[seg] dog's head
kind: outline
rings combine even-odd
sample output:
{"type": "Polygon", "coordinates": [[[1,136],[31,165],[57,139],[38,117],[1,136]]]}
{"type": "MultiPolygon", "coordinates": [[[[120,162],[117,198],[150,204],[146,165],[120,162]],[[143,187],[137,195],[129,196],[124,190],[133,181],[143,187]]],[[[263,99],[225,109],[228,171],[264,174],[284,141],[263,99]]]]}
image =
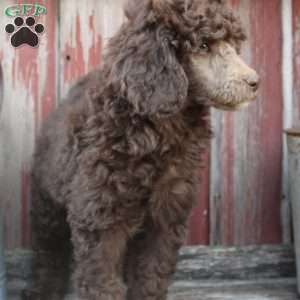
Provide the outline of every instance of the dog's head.
{"type": "Polygon", "coordinates": [[[238,54],[241,42],[245,40],[245,35],[240,22],[222,0],[130,0],[125,11],[128,21],[122,28],[118,35],[112,39],[109,48],[109,55],[113,64],[110,74],[111,81],[114,88],[121,92],[122,97],[126,98],[134,108],[135,112],[141,115],[148,115],[169,116],[181,110],[187,104],[188,95],[192,89],[195,96],[194,101],[205,101],[218,108],[230,110],[235,110],[247,104],[256,98],[259,82],[259,78],[255,71],[248,66],[238,54]]]}

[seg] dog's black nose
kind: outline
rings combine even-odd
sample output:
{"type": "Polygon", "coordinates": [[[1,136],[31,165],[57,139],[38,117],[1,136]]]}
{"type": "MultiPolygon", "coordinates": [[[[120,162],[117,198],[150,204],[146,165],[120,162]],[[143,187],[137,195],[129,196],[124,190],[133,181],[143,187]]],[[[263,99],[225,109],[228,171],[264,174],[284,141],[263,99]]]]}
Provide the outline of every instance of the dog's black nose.
{"type": "Polygon", "coordinates": [[[258,90],[260,83],[260,79],[258,75],[256,74],[254,75],[248,76],[248,77],[244,79],[246,83],[250,86],[253,91],[256,92],[258,90]]]}

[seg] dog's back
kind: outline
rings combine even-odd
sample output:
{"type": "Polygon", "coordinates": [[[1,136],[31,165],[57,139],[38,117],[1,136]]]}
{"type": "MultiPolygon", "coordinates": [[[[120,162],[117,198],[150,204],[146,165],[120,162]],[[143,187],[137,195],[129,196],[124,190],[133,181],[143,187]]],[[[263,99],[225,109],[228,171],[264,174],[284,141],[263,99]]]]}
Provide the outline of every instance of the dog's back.
{"type": "Polygon", "coordinates": [[[71,182],[70,178],[76,170],[76,160],[73,156],[76,151],[74,136],[75,131],[85,122],[87,116],[86,112],[89,104],[87,99],[89,91],[96,83],[99,84],[101,79],[100,71],[96,70],[81,78],[70,90],[67,96],[53,113],[51,113],[48,119],[44,124],[37,140],[32,169],[32,183],[37,188],[48,194],[53,200],[63,204],[65,197],[62,187],[66,182],[71,182]]]}

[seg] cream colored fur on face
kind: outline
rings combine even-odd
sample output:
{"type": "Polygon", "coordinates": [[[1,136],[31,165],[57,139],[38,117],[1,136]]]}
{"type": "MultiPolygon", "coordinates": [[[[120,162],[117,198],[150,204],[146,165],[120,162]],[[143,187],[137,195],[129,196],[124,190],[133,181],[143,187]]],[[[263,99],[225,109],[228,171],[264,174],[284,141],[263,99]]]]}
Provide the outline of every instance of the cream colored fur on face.
{"type": "Polygon", "coordinates": [[[257,73],[245,63],[232,46],[228,42],[220,41],[211,46],[210,50],[206,53],[198,54],[193,54],[191,59],[196,77],[202,84],[207,93],[208,97],[212,102],[212,105],[218,108],[228,110],[236,110],[247,105],[257,97],[257,90],[249,85],[249,82],[258,82],[259,80],[257,73]]]}

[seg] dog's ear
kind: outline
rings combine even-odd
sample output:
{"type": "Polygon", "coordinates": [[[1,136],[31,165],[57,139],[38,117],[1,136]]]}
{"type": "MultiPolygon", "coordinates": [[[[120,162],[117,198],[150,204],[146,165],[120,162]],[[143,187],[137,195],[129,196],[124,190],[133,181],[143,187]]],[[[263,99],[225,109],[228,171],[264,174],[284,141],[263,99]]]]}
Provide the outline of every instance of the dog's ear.
{"type": "Polygon", "coordinates": [[[170,31],[163,28],[156,29],[145,29],[127,39],[126,43],[121,50],[112,68],[111,73],[112,82],[114,89],[118,88],[118,93],[123,97],[127,99],[134,109],[135,113],[142,115],[170,116],[181,110],[185,103],[187,97],[188,85],[188,80],[183,68],[177,59],[176,55],[175,42],[170,31]]]}

